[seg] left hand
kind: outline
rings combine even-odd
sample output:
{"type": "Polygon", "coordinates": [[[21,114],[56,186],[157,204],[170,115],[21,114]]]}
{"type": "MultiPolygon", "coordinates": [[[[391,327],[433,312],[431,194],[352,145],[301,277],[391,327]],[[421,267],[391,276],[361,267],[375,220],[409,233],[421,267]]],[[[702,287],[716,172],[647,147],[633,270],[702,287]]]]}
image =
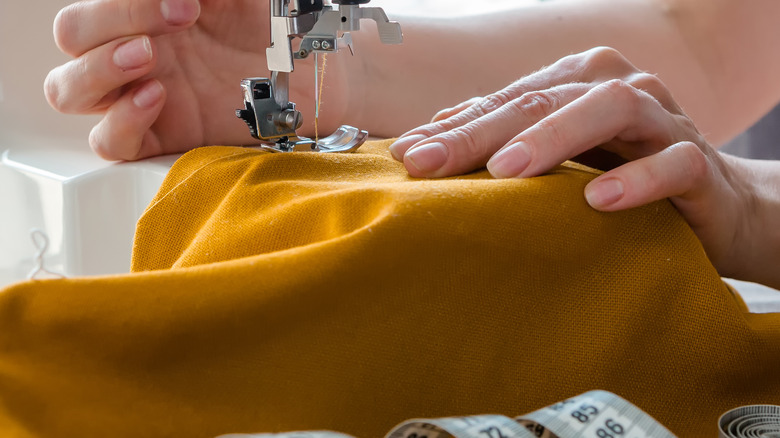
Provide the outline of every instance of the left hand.
{"type": "MultiPolygon", "coordinates": [[[[115,160],[135,160],[157,155],[183,152],[198,146],[216,144],[256,144],[245,124],[235,116],[235,110],[244,107],[240,85],[242,78],[265,75],[267,68],[265,49],[269,44],[270,33],[266,18],[271,14],[266,0],[79,0],[63,8],[55,19],[54,30],[56,42],[62,51],[74,58],[50,72],[45,82],[45,94],[52,107],[62,112],[77,114],[102,114],[102,119],[93,129],[89,138],[90,146],[103,158],[115,160]]],[[[348,106],[342,97],[345,83],[344,56],[336,56],[329,63],[331,82],[327,116],[319,119],[323,131],[335,128],[337,120],[348,106]]],[[[311,83],[293,76],[290,89],[291,100],[298,103],[308,123],[301,133],[313,132],[312,113],[314,99],[311,83]]],[[[298,62],[301,71],[292,75],[308,75],[313,58],[298,62]]]]}
{"type": "Polygon", "coordinates": [[[745,168],[734,158],[721,154],[711,147],[676,103],[668,90],[656,76],[640,71],[612,48],[596,48],[583,53],[566,57],[552,65],[482,99],[472,99],[454,108],[440,112],[431,123],[404,134],[391,148],[392,155],[403,162],[412,177],[442,177],[465,173],[485,166],[496,178],[529,177],[540,175],[566,160],[593,149],[617,155],[627,162],[594,179],[585,189],[585,198],[594,209],[605,211],[623,210],[669,197],[699,237],[712,261],[722,274],[741,278],[749,255],[750,237],[752,188],[745,168]]]}

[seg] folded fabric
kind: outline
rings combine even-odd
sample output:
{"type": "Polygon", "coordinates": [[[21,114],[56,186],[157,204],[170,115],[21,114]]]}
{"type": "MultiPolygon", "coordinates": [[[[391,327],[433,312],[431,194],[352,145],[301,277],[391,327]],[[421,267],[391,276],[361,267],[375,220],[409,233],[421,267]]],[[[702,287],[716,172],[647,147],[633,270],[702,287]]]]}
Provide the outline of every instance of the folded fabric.
{"type": "Polygon", "coordinates": [[[211,437],[225,433],[331,429],[366,438],[380,436],[404,419],[492,413],[517,415],[593,389],[609,390],[627,399],[683,437],[717,437],[717,416],[735,406],[759,403],[780,404],[780,314],[750,314],[722,282],[692,231],[667,201],[623,212],[601,214],[586,205],[582,189],[597,172],[569,162],[538,178],[494,180],[484,171],[456,178],[414,180],[386,153],[387,142],[376,142],[353,155],[270,154],[246,148],[214,147],[197,149],[180,158],[138,224],[130,275],[24,282],[0,291],[0,435],[4,437],[211,437]]]}

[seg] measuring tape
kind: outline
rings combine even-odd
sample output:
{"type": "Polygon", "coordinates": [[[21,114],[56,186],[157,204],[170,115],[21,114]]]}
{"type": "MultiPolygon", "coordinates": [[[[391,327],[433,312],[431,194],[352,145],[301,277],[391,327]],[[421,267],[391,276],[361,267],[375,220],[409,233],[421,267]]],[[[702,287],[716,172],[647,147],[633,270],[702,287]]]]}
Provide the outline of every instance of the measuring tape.
{"type": "Polygon", "coordinates": [[[719,418],[719,434],[720,438],[741,438],[745,437],[766,438],[780,438],[780,406],[764,405],[754,405],[737,408],[727,412],[719,418]]]}
{"type": "Polygon", "coordinates": [[[673,434],[647,414],[632,404],[611,393],[603,391],[592,391],[525,415],[512,419],[496,415],[453,418],[447,418],[436,420],[410,420],[396,427],[386,438],[651,438],[674,438],[673,434]]]}
{"type": "MultiPolygon", "coordinates": [[[[395,427],[385,438],[675,438],[671,432],[640,409],[614,394],[604,391],[591,391],[528,414],[514,418],[497,415],[486,415],[432,419],[416,419],[407,421],[395,427]]],[[[325,431],[276,434],[261,434],[249,435],[241,434],[223,435],[218,438],[353,438],[343,434],[325,431]]]]}
{"type": "MultiPolygon", "coordinates": [[[[591,391],[514,419],[500,415],[486,415],[432,419],[412,419],[397,426],[384,438],[675,438],[671,432],[647,414],[624,399],[605,391],[591,391]]],[[[720,438],[780,438],[780,406],[766,405],[755,405],[737,408],[725,413],[719,420],[720,438]]],[[[275,434],[235,434],[223,435],[217,438],[353,438],[348,435],[327,431],[313,431],[275,434]]]]}

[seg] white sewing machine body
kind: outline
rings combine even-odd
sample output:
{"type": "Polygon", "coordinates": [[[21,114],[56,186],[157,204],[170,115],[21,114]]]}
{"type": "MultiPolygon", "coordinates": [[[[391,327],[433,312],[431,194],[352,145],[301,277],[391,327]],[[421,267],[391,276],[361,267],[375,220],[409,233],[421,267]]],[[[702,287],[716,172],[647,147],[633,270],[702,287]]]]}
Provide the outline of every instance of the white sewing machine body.
{"type": "Polygon", "coordinates": [[[35,266],[36,248],[31,238],[31,230],[39,228],[48,238],[48,247],[44,254],[44,268],[68,276],[93,275],[128,272],[135,224],[151,200],[177,156],[165,156],[134,163],[108,163],[90,159],[88,150],[83,153],[53,149],[43,154],[39,151],[7,150],[3,153],[0,168],[0,196],[4,201],[5,207],[0,218],[0,240],[2,247],[0,254],[0,284],[24,280],[35,266]]]}

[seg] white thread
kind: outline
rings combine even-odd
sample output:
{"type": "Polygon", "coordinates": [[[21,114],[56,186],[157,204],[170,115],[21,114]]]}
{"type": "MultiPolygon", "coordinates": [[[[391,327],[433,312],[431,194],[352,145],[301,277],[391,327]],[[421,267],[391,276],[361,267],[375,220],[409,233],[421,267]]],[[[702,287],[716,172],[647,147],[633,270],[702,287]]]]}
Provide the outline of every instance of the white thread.
{"type": "Polygon", "coordinates": [[[56,278],[65,278],[65,276],[48,270],[44,266],[44,257],[49,245],[49,237],[41,230],[37,228],[30,230],[32,242],[37,251],[34,257],[35,265],[28,275],[27,280],[35,280],[40,274],[47,274],[56,278]]]}
{"type": "Polygon", "coordinates": [[[323,55],[322,70],[319,70],[319,58],[316,52],[314,57],[315,65],[315,117],[314,121],[315,135],[315,143],[319,143],[319,116],[323,90],[324,86],[325,69],[327,64],[327,53],[323,55]]]}
{"type": "Polygon", "coordinates": [[[315,101],[315,118],[319,117],[319,98],[318,100],[319,92],[319,57],[317,51],[314,54],[314,71],[315,75],[314,79],[315,83],[315,91],[314,95],[315,101]]]}

